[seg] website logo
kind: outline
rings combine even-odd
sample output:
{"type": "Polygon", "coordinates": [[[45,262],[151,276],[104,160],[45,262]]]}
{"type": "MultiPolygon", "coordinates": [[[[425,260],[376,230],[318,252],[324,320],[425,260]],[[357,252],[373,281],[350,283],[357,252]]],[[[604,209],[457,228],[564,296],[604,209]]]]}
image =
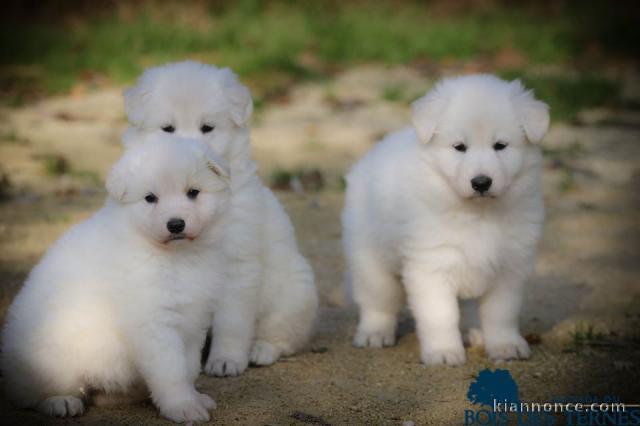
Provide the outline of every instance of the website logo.
{"type": "Polygon", "coordinates": [[[519,395],[518,386],[508,370],[500,369],[493,371],[486,369],[479,372],[477,377],[470,385],[466,397],[477,408],[465,411],[463,425],[468,426],[503,426],[512,425],[525,426],[532,425],[541,426],[561,424],[586,426],[599,425],[640,425],[640,405],[622,403],[618,397],[609,395],[598,397],[592,395],[576,396],[553,396],[547,401],[522,401],[519,395]]]}

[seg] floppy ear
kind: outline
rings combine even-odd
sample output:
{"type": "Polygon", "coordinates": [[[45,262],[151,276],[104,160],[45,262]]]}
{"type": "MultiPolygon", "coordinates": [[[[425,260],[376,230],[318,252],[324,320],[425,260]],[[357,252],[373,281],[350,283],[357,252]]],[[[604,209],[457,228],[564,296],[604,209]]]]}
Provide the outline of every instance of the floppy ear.
{"type": "Polygon", "coordinates": [[[123,96],[124,96],[125,110],[128,119],[130,123],[137,126],[141,124],[144,118],[143,112],[146,108],[149,96],[142,78],[141,78],[136,85],[124,91],[123,96]]]}
{"type": "Polygon", "coordinates": [[[517,118],[528,140],[533,143],[539,142],[547,132],[550,125],[549,106],[545,103],[534,98],[533,90],[526,90],[520,80],[514,80],[511,84],[513,92],[512,100],[517,118]]]}
{"type": "Polygon", "coordinates": [[[135,85],[124,91],[123,96],[124,96],[125,112],[130,123],[137,126],[141,124],[144,120],[144,111],[148,110],[148,105],[150,101],[151,88],[157,77],[158,73],[158,68],[151,68],[144,71],[142,75],[138,79],[135,85]]]}
{"type": "Polygon", "coordinates": [[[210,150],[207,154],[207,167],[215,174],[221,178],[227,185],[230,181],[230,172],[224,161],[210,150]]]}
{"type": "Polygon", "coordinates": [[[423,143],[427,143],[433,138],[443,107],[443,102],[438,92],[438,87],[426,95],[415,101],[412,105],[412,122],[417,132],[420,139],[423,143]]]}
{"type": "Polygon", "coordinates": [[[127,190],[126,184],[128,179],[127,178],[128,173],[126,165],[120,160],[112,167],[106,181],[106,188],[110,197],[119,202],[123,200],[127,190]]]}
{"type": "Polygon", "coordinates": [[[228,68],[224,68],[219,71],[224,91],[227,98],[231,104],[231,117],[234,123],[238,126],[243,126],[247,124],[252,113],[253,109],[253,103],[251,95],[247,87],[241,84],[238,80],[236,75],[228,68]]]}

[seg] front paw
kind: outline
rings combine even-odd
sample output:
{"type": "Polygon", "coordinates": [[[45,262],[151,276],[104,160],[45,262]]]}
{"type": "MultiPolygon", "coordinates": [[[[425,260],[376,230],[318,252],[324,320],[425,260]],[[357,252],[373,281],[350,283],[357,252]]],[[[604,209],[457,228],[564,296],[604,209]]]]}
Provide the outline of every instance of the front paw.
{"type": "Polygon", "coordinates": [[[202,393],[197,392],[198,397],[202,405],[208,410],[212,410],[217,408],[217,405],[214,399],[209,396],[209,395],[202,393]]]}
{"type": "Polygon", "coordinates": [[[531,353],[529,346],[525,339],[518,335],[508,339],[495,342],[486,342],[485,346],[485,350],[489,358],[495,361],[503,361],[517,359],[527,359],[530,357],[531,353]]]}
{"type": "Polygon", "coordinates": [[[38,410],[47,415],[59,417],[71,417],[83,414],[84,412],[84,404],[78,397],[68,395],[70,396],[56,396],[48,398],[38,404],[38,410]]]}
{"type": "Polygon", "coordinates": [[[198,392],[194,390],[187,395],[174,398],[167,398],[159,407],[160,412],[164,417],[177,423],[194,422],[206,422],[210,420],[209,410],[214,409],[216,405],[215,401],[207,395],[198,392]]]}
{"type": "Polygon", "coordinates": [[[425,365],[429,366],[442,365],[457,366],[465,364],[466,360],[466,355],[463,347],[460,344],[460,347],[444,348],[434,348],[422,351],[421,360],[425,365]]]}
{"type": "Polygon", "coordinates": [[[212,353],[206,363],[204,369],[205,373],[211,376],[223,377],[228,376],[237,376],[243,373],[247,369],[249,362],[248,356],[244,355],[243,356],[237,355],[216,355],[212,353]]]}
{"type": "Polygon", "coordinates": [[[353,345],[356,347],[364,347],[379,348],[393,346],[395,343],[395,330],[392,326],[388,329],[379,329],[375,330],[371,329],[364,329],[359,327],[353,340],[353,345]]]}
{"type": "Polygon", "coordinates": [[[270,343],[265,341],[257,340],[254,344],[250,355],[250,359],[251,363],[259,366],[263,366],[270,365],[277,361],[281,354],[280,350],[270,343]]]}

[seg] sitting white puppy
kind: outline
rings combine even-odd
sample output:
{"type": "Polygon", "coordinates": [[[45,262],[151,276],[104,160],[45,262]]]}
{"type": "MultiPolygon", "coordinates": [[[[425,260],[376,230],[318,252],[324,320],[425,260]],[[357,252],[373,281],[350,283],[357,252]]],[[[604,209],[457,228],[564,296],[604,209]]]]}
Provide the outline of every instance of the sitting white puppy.
{"type": "Polygon", "coordinates": [[[156,136],[131,148],[113,167],[107,181],[109,196],[103,208],[87,220],[66,232],[50,249],[31,273],[9,310],[3,336],[2,367],[8,396],[22,406],[35,408],[49,415],[72,416],[82,414],[88,397],[95,392],[107,397],[128,394],[142,388],[165,417],[174,421],[206,421],[215,403],[213,399],[195,390],[194,383],[200,371],[200,357],[208,326],[225,280],[222,242],[225,216],[229,201],[228,172],[208,146],[199,141],[156,136]]]}
{"type": "Polygon", "coordinates": [[[249,361],[258,365],[269,365],[281,356],[294,353],[308,340],[317,310],[318,301],[311,268],[299,252],[290,220],[271,191],[263,185],[256,173],[256,166],[252,158],[248,122],[252,112],[252,100],[248,89],[239,83],[232,70],[188,61],[147,69],[134,86],[125,92],[125,107],[131,126],[123,137],[126,145],[138,134],[159,134],[166,133],[203,139],[230,165],[231,185],[231,206],[226,238],[231,273],[224,304],[214,317],[212,346],[205,367],[206,373],[219,376],[238,375],[247,368],[249,361]]]}
{"type": "Polygon", "coordinates": [[[549,127],[548,107],[517,81],[509,83],[490,75],[472,75],[442,80],[433,90],[413,104],[413,126],[389,135],[354,166],[347,178],[346,206],[343,213],[344,245],[348,262],[348,278],[360,316],[354,342],[356,346],[382,347],[394,344],[397,315],[406,296],[414,317],[421,348],[421,360],[426,364],[461,364],[466,361],[459,324],[460,318],[458,299],[477,299],[483,340],[488,357],[497,360],[530,357],[529,347],[519,332],[518,319],[523,296],[523,285],[533,266],[536,246],[542,229],[544,213],[540,185],[542,159],[538,143],[549,127]]]}

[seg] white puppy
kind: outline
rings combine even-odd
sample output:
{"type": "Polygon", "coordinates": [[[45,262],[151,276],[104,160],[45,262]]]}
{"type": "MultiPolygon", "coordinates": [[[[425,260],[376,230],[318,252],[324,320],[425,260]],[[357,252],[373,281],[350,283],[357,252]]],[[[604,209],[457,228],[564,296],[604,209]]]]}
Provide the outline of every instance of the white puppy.
{"type": "Polygon", "coordinates": [[[348,277],[360,317],[354,344],[358,346],[382,347],[394,344],[397,315],[406,296],[414,317],[421,348],[421,360],[426,364],[461,364],[466,361],[459,324],[460,316],[457,298],[477,299],[485,350],[491,359],[527,358],[531,351],[519,332],[518,320],[523,294],[523,285],[533,266],[536,246],[542,228],[544,212],[540,188],[541,152],[535,144],[542,139],[549,126],[548,107],[523,88],[519,81],[507,82],[490,75],[473,75],[443,80],[425,96],[413,104],[413,126],[389,135],[354,166],[347,178],[346,206],[343,213],[344,245],[348,262],[348,277]]]}
{"type": "Polygon", "coordinates": [[[128,394],[141,387],[164,416],[174,421],[206,421],[215,403],[213,399],[196,391],[194,382],[200,371],[200,355],[208,326],[225,280],[222,242],[225,214],[229,203],[228,172],[207,145],[199,141],[155,137],[137,144],[113,166],[107,181],[109,196],[103,208],[86,221],[72,228],[57,241],[33,270],[9,310],[3,336],[2,367],[8,396],[22,406],[35,408],[49,415],[70,416],[82,414],[87,397],[94,392],[110,395],[128,394]]]}
{"type": "Polygon", "coordinates": [[[316,313],[318,301],[311,268],[299,252],[290,220],[273,194],[260,181],[252,158],[248,122],[252,112],[252,100],[248,89],[240,84],[231,70],[188,61],[147,69],[135,85],[125,92],[125,108],[131,125],[124,137],[125,145],[134,135],[167,133],[203,139],[230,164],[231,180],[231,207],[229,224],[226,235],[231,274],[224,305],[214,316],[212,347],[205,366],[206,373],[220,376],[241,374],[250,361],[261,366],[271,364],[281,356],[291,354],[300,348],[308,339],[316,313]]]}

